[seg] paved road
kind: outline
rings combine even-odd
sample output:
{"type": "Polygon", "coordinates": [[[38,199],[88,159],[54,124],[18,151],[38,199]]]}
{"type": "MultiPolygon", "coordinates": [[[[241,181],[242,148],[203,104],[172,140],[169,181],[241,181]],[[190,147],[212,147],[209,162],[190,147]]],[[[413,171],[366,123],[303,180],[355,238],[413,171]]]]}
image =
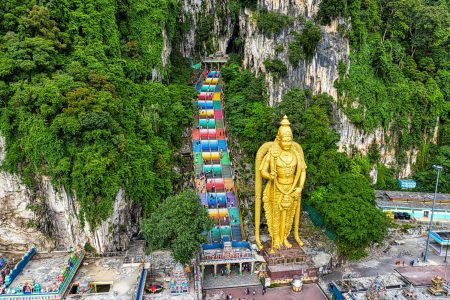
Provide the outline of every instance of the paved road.
{"type": "Polygon", "coordinates": [[[206,296],[206,300],[225,300],[227,295],[232,295],[233,300],[280,300],[328,300],[324,294],[317,284],[308,284],[304,286],[302,292],[299,293],[293,292],[290,286],[285,286],[273,288],[268,288],[266,294],[262,296],[262,290],[261,286],[255,288],[256,295],[252,295],[253,288],[250,287],[250,295],[246,295],[246,288],[231,288],[220,290],[208,290],[206,296]]]}

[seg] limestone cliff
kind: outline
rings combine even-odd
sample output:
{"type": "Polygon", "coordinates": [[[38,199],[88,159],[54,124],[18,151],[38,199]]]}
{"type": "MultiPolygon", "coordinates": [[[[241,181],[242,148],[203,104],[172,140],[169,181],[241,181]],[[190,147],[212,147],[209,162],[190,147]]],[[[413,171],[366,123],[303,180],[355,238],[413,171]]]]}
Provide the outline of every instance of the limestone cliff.
{"type": "MultiPolygon", "coordinates": [[[[80,211],[79,202],[62,188],[56,189],[51,183],[51,179],[45,176],[41,178],[37,188],[32,190],[26,187],[18,176],[4,172],[0,172],[0,235],[0,250],[25,250],[35,243],[40,251],[55,249],[63,250],[72,245],[79,244],[83,246],[88,242],[100,253],[126,249],[131,236],[137,232],[140,213],[140,208],[136,206],[127,198],[124,189],[119,190],[115,200],[112,215],[95,230],[91,230],[88,224],[82,227],[79,216],[80,211]]],[[[4,139],[0,136],[0,162],[4,157],[4,139]]]]}
{"type": "MultiPolygon", "coordinates": [[[[193,17],[189,33],[185,37],[180,50],[185,57],[192,57],[197,37],[195,33],[199,26],[201,18],[212,18],[214,25],[210,31],[212,46],[214,51],[226,52],[233,40],[239,37],[243,42],[243,67],[249,68],[258,76],[265,76],[266,83],[270,104],[273,105],[280,101],[282,96],[293,87],[309,88],[314,94],[327,93],[337,100],[337,93],[334,83],[338,78],[338,64],[341,60],[349,67],[351,62],[349,60],[350,49],[348,40],[338,31],[338,25],[343,23],[343,20],[334,20],[330,26],[321,26],[322,37],[310,62],[301,61],[298,66],[293,66],[289,63],[288,54],[288,45],[293,39],[292,32],[301,32],[304,26],[301,20],[313,19],[318,12],[320,1],[312,0],[258,0],[258,7],[292,16],[294,23],[274,37],[267,37],[258,30],[252,10],[248,9],[240,9],[238,18],[233,18],[225,0],[204,1],[200,0],[184,0],[183,7],[186,13],[193,17]],[[279,58],[286,64],[288,70],[286,76],[276,79],[266,71],[263,61],[269,58],[279,58]],[[283,45],[283,50],[278,53],[274,50],[279,45],[283,45]],[[224,25],[228,30],[223,31],[224,25]],[[218,8],[227,8],[225,11],[218,8]],[[238,31],[234,30],[237,25],[238,31]]],[[[362,154],[366,154],[373,142],[378,143],[380,147],[381,161],[388,166],[396,164],[394,147],[385,143],[385,136],[394,134],[390,131],[379,128],[372,133],[367,133],[355,127],[336,105],[335,114],[337,118],[335,127],[340,134],[339,149],[345,151],[354,148],[358,149],[362,154]]],[[[415,161],[417,154],[416,150],[407,151],[407,163],[401,167],[401,176],[407,176],[411,174],[411,166],[415,161]]],[[[376,172],[372,172],[372,177],[376,182],[376,172]]]]}

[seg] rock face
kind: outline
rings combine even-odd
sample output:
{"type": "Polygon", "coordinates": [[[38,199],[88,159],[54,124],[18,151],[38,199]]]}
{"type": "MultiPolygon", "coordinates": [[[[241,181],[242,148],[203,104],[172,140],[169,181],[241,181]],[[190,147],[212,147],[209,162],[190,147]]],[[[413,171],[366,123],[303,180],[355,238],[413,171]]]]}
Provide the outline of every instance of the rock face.
{"type": "MultiPolygon", "coordinates": [[[[62,188],[56,190],[51,183],[51,179],[43,176],[40,181],[39,186],[36,190],[32,191],[26,187],[18,176],[1,171],[0,176],[0,238],[0,250],[26,250],[34,243],[40,251],[56,249],[62,250],[66,249],[71,245],[90,243],[99,253],[126,249],[131,236],[137,232],[140,213],[140,208],[127,198],[124,190],[120,189],[116,196],[112,215],[97,228],[92,231],[88,224],[82,228],[79,216],[80,209],[79,202],[62,188]]],[[[4,159],[4,138],[0,136],[0,160],[4,159]]]]}
{"type": "MultiPolygon", "coordinates": [[[[344,20],[334,20],[330,26],[321,26],[322,37],[310,62],[301,61],[298,66],[293,66],[289,63],[288,54],[288,45],[293,39],[292,32],[301,32],[304,27],[302,20],[314,19],[318,11],[320,1],[314,0],[258,0],[258,8],[262,8],[291,16],[294,21],[292,25],[285,29],[275,36],[265,36],[258,30],[252,11],[248,9],[240,9],[239,18],[232,18],[231,13],[228,9],[218,17],[218,7],[228,7],[225,0],[213,0],[209,1],[195,0],[184,0],[184,9],[186,13],[193,16],[193,21],[189,32],[185,37],[180,50],[184,56],[189,57],[193,55],[197,29],[200,18],[212,18],[214,26],[210,30],[214,50],[225,52],[232,40],[238,37],[243,41],[243,67],[250,68],[257,77],[264,73],[270,104],[273,105],[280,101],[282,96],[293,87],[309,88],[314,94],[327,93],[337,100],[337,92],[333,84],[338,78],[338,61],[342,61],[350,67],[349,55],[350,49],[348,40],[337,30],[339,24],[344,20]],[[287,76],[275,80],[272,75],[266,72],[263,60],[277,58],[283,61],[287,67],[287,76]],[[283,50],[277,53],[274,48],[283,45],[283,50]],[[237,33],[232,30],[237,25],[239,29],[237,33]],[[229,28],[224,34],[223,26],[229,28]]],[[[373,142],[380,144],[381,162],[387,165],[395,165],[395,152],[390,145],[385,144],[385,136],[393,134],[378,127],[373,133],[367,133],[355,127],[340,109],[335,106],[336,124],[335,129],[340,133],[339,150],[344,151],[354,148],[358,149],[362,154],[366,154],[373,142]]],[[[402,168],[400,175],[404,177],[409,176],[412,172],[411,167],[417,156],[417,150],[412,150],[407,153],[407,162],[402,168]]],[[[371,176],[376,182],[376,169],[371,176]]]]}
{"type": "MultiPolygon", "coordinates": [[[[288,69],[287,76],[275,80],[270,73],[266,74],[266,83],[268,90],[270,104],[272,105],[280,101],[282,96],[293,87],[309,88],[314,93],[327,93],[336,98],[337,94],[336,90],[333,85],[338,76],[338,64],[341,59],[348,65],[349,49],[348,41],[341,34],[336,31],[337,26],[337,22],[329,26],[321,26],[323,35],[317,46],[314,56],[310,62],[301,61],[298,66],[293,66],[289,63],[288,54],[288,48],[289,44],[293,39],[292,32],[301,32],[304,27],[303,22],[300,21],[301,17],[314,16],[318,7],[308,6],[306,2],[300,1],[296,1],[294,5],[297,5],[295,9],[290,9],[277,5],[272,5],[266,6],[269,10],[274,7],[282,7],[276,11],[290,15],[294,20],[292,26],[283,30],[279,35],[269,37],[260,33],[256,26],[256,22],[252,18],[252,12],[247,10],[241,15],[240,22],[241,33],[245,42],[243,65],[249,68],[257,75],[266,71],[263,60],[277,58],[283,61],[286,65],[288,69]],[[276,46],[283,46],[283,50],[276,54],[276,46]]],[[[278,1],[265,1],[272,2],[278,3],[278,1]]]]}
{"type": "Polygon", "coordinates": [[[184,36],[184,38],[181,43],[180,52],[184,57],[192,57],[196,54],[194,48],[198,39],[197,33],[200,29],[203,20],[207,18],[212,21],[212,26],[207,28],[201,28],[209,33],[208,37],[208,41],[204,43],[203,47],[212,49],[225,53],[232,37],[233,33],[234,24],[228,4],[228,0],[184,0],[179,2],[181,2],[185,15],[183,21],[189,23],[189,30],[184,36]]]}

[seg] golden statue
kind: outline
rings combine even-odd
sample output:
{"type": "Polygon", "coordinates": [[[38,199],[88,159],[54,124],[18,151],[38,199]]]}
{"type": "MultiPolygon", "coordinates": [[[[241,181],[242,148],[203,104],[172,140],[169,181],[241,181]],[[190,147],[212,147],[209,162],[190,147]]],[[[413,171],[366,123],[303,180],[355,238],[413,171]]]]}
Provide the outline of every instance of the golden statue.
{"type": "Polygon", "coordinates": [[[306,165],[304,159],[303,151],[300,145],[292,140],[293,136],[287,116],[284,116],[279,128],[277,136],[274,142],[266,142],[259,149],[256,156],[255,167],[256,174],[255,181],[255,237],[257,245],[260,251],[263,247],[259,237],[260,229],[262,178],[266,179],[267,181],[262,197],[269,233],[271,237],[271,246],[270,253],[274,253],[283,246],[290,249],[293,246],[287,241],[294,222],[294,237],[299,246],[303,246],[303,242],[299,239],[299,226],[301,207],[301,194],[306,177],[306,165]]]}

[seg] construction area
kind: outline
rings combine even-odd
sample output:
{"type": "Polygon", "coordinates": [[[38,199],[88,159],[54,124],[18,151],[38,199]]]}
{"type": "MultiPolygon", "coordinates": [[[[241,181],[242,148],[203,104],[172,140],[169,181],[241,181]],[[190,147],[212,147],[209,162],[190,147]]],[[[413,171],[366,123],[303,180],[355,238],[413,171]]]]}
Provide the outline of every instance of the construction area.
{"type": "MultiPolygon", "coordinates": [[[[398,228],[391,230],[384,244],[372,248],[368,256],[358,261],[348,263],[341,267],[335,265],[332,273],[322,276],[320,283],[323,290],[327,292],[329,298],[337,294],[341,294],[343,298],[336,297],[339,299],[416,299],[420,300],[437,299],[447,299],[446,295],[450,290],[446,283],[450,278],[450,268],[447,264],[445,256],[434,247],[429,248],[427,262],[423,261],[427,238],[424,224],[411,220],[409,221],[397,221],[398,228]]],[[[434,226],[441,229],[446,226],[434,226]]]]}

